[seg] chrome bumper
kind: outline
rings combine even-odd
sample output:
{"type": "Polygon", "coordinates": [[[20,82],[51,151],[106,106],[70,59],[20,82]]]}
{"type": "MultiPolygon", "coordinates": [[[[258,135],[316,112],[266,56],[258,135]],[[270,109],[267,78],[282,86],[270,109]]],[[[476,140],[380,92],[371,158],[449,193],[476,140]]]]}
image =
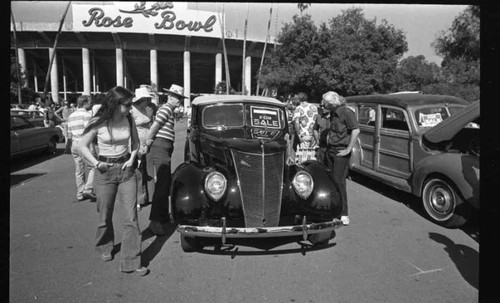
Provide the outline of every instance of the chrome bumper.
{"type": "Polygon", "coordinates": [[[298,236],[302,235],[304,240],[307,240],[308,235],[330,232],[343,226],[342,222],[336,218],[331,221],[308,224],[307,225],[305,216],[301,225],[284,226],[274,227],[253,227],[249,228],[245,227],[238,228],[232,227],[226,227],[225,218],[222,218],[222,227],[200,226],[184,225],[180,225],[176,228],[178,232],[187,237],[202,237],[221,238],[224,244],[227,238],[255,238],[278,237],[298,236]]]}

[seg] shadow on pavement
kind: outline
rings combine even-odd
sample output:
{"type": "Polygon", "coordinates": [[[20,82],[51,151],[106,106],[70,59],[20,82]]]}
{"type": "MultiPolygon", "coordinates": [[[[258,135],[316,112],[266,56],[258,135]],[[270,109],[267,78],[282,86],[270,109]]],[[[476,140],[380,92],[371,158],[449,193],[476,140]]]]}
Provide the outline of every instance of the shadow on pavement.
{"type": "Polygon", "coordinates": [[[161,236],[155,236],[149,228],[145,229],[142,233],[142,242],[154,236],[156,237],[154,241],[142,252],[141,257],[141,261],[142,265],[147,267],[150,263],[158,254],[161,250],[166,241],[170,238],[175,231],[177,226],[173,224],[164,224],[163,227],[164,227],[165,235],[161,236]]]}
{"type": "MultiPolygon", "coordinates": [[[[429,221],[419,198],[409,193],[397,189],[378,181],[357,173],[349,171],[349,175],[351,180],[376,192],[391,199],[403,204],[427,220],[429,221]]],[[[462,230],[477,242],[479,242],[479,219],[478,212],[473,212],[471,217],[464,226],[459,228],[462,230]]]]}
{"type": "Polygon", "coordinates": [[[290,237],[290,239],[282,238],[271,238],[249,239],[228,239],[228,243],[223,245],[221,244],[209,244],[203,249],[198,251],[198,253],[213,255],[229,255],[233,259],[237,256],[275,255],[288,254],[294,254],[301,253],[304,257],[308,251],[309,252],[322,250],[336,246],[336,243],[331,243],[324,245],[312,245],[308,243],[300,241],[301,237],[290,237]],[[300,247],[296,248],[280,249],[273,249],[280,246],[296,242],[300,247]],[[238,246],[245,246],[260,249],[263,251],[240,251],[238,246]]]}
{"type": "MultiPolygon", "coordinates": [[[[59,143],[55,152],[56,153],[49,154],[45,151],[40,151],[39,153],[28,155],[13,159],[11,159],[10,166],[10,170],[11,174],[23,169],[36,165],[48,160],[59,156],[64,153],[64,144],[59,143]]],[[[11,177],[12,179],[12,174],[11,177]]],[[[12,187],[12,182],[11,185],[12,187]]]]}
{"type": "Polygon", "coordinates": [[[475,250],[467,246],[460,244],[455,244],[452,240],[445,236],[437,233],[429,232],[429,238],[439,243],[444,245],[444,250],[449,254],[450,258],[455,264],[458,270],[464,279],[472,286],[478,290],[479,278],[479,253],[475,250]]]}
{"type": "MultiPolygon", "coordinates": [[[[176,226],[169,224],[164,225],[165,235],[163,236],[157,236],[153,234],[149,228],[142,231],[141,238],[141,242],[145,241],[152,237],[157,237],[146,249],[142,251],[141,256],[141,265],[148,267],[150,263],[156,256],[161,250],[165,242],[168,240],[175,230],[176,226]]],[[[119,244],[115,244],[111,253],[114,257],[120,252],[121,248],[121,243],[117,243],[119,244]]]]}
{"type": "Polygon", "coordinates": [[[11,188],[24,182],[35,178],[41,176],[45,175],[45,173],[37,173],[39,174],[33,173],[28,173],[26,174],[11,174],[10,177],[10,186],[11,188]]]}

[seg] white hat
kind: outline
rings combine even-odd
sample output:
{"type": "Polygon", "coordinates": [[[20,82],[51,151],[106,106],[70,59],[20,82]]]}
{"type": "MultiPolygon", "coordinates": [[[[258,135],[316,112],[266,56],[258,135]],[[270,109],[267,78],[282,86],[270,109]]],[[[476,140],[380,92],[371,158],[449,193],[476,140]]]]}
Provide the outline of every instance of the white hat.
{"type": "Polygon", "coordinates": [[[135,96],[132,101],[132,102],[136,102],[143,98],[154,98],[156,97],[154,93],[150,91],[147,87],[141,87],[135,90],[135,96]]]}
{"type": "Polygon", "coordinates": [[[167,89],[163,88],[166,92],[180,98],[189,98],[185,96],[184,95],[184,88],[178,85],[174,84],[172,84],[170,88],[171,89],[167,89]]]}

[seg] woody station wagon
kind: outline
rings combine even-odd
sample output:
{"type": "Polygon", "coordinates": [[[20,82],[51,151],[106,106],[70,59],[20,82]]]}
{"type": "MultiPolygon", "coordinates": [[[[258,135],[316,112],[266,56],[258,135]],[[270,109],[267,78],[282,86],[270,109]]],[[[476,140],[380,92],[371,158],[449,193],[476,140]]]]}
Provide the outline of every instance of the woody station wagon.
{"type": "Polygon", "coordinates": [[[450,96],[428,95],[417,93],[357,96],[346,98],[349,107],[355,110],[359,125],[360,133],[350,161],[350,169],[401,190],[411,193],[420,198],[424,209],[429,218],[436,223],[448,227],[458,227],[463,225],[469,217],[472,209],[479,209],[479,101],[472,104],[462,99],[450,96]]]}
{"type": "Polygon", "coordinates": [[[341,226],[339,200],[326,167],[316,161],[310,161],[298,165],[289,161],[289,135],[284,104],[273,98],[235,95],[213,95],[198,97],[192,103],[191,122],[188,130],[186,160],[174,171],[171,195],[171,205],[174,218],[179,225],[177,230],[180,234],[182,249],[187,252],[195,251],[214,241],[223,244],[233,239],[291,237],[307,240],[314,245],[324,245],[335,236],[335,230],[341,226]]]}

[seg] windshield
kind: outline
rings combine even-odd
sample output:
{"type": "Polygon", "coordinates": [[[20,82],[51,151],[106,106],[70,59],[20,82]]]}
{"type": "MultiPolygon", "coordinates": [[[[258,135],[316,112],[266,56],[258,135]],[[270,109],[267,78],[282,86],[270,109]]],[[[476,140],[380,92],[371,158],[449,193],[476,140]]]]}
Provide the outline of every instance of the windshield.
{"type": "Polygon", "coordinates": [[[202,111],[202,124],[204,128],[210,131],[217,131],[217,135],[222,137],[233,138],[273,139],[280,135],[287,126],[284,113],[281,108],[264,104],[252,104],[235,103],[231,104],[216,104],[205,107],[202,111]]]}
{"type": "Polygon", "coordinates": [[[243,108],[242,104],[227,104],[225,105],[215,105],[206,107],[203,111],[203,127],[210,129],[219,129],[236,128],[240,128],[244,125],[244,121],[243,108]]]}

